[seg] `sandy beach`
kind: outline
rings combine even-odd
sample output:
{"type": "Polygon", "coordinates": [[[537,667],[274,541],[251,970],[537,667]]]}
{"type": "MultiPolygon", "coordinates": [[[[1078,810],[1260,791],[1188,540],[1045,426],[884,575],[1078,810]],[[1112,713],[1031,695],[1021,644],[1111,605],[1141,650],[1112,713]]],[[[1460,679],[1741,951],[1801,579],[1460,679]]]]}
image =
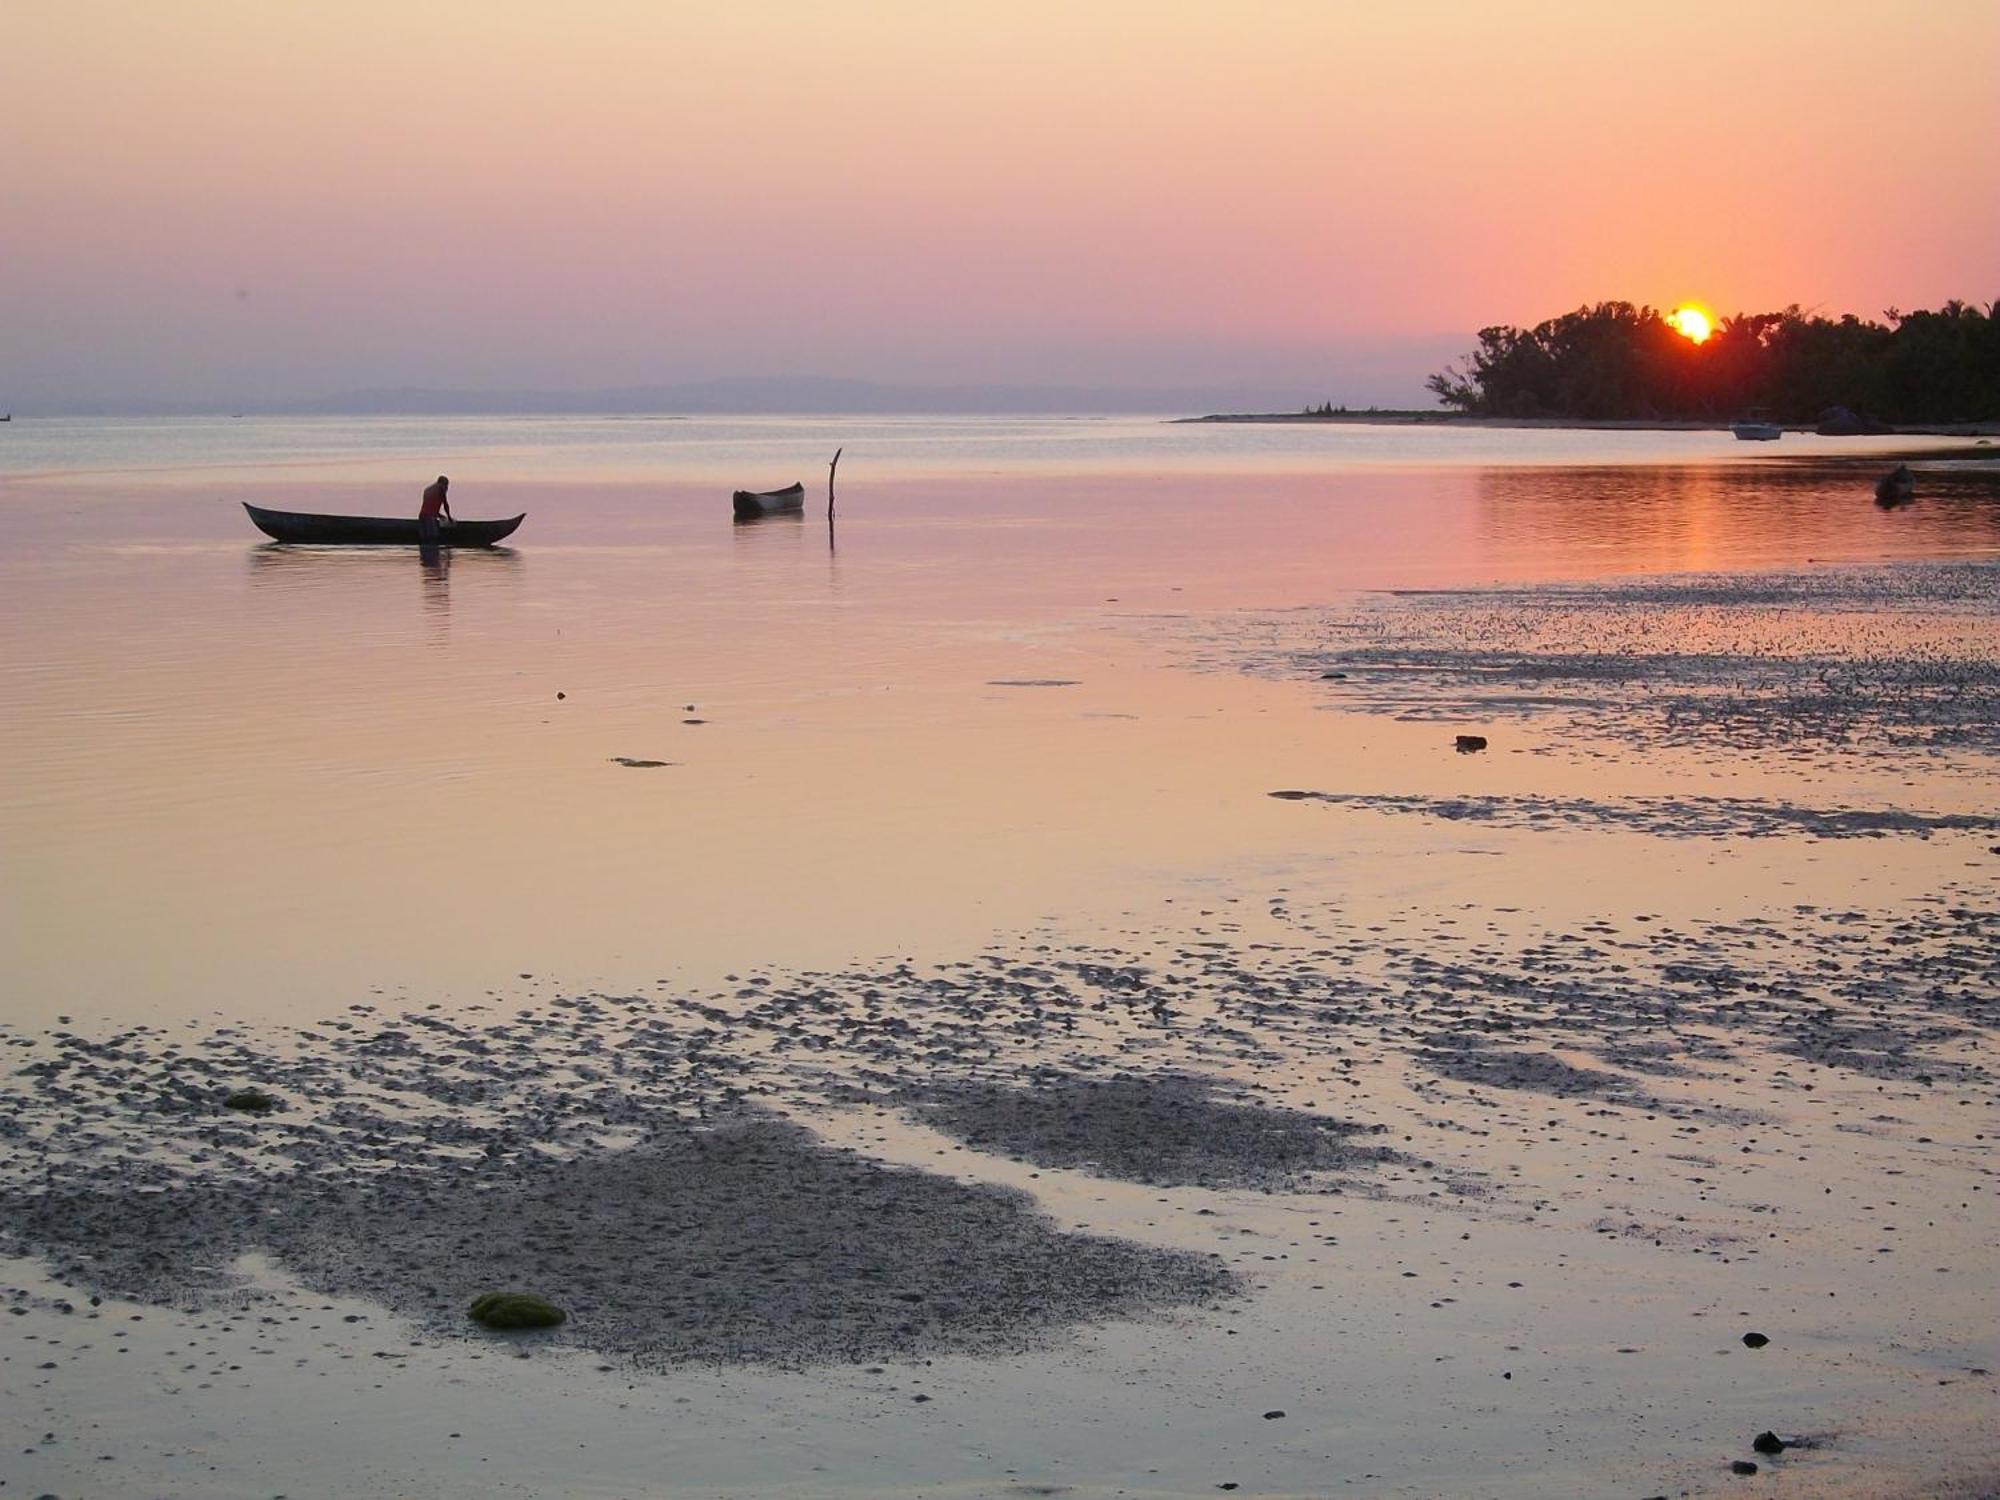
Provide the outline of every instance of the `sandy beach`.
{"type": "Polygon", "coordinates": [[[378,425],[335,453],[323,428],[107,430],[71,469],[17,455],[0,488],[19,545],[0,562],[0,796],[6,980],[0,1162],[6,1494],[90,1495],[1983,1496],[2000,1489],[2000,1216],[1995,1206],[2000,540],[1989,468],[1937,457],[1907,511],[1872,505],[1870,448],[1745,457],[1713,434],[1262,431],[1077,423],[685,424],[636,436],[502,422],[378,425]],[[470,514],[530,514],[512,549],[448,560],[264,546],[238,502],[359,511],[399,504],[411,451],[447,451],[470,514]],[[841,513],[731,526],[726,476],[804,477],[843,440],[841,513]],[[558,1328],[492,1333],[465,1314],[488,1291],[537,1292],[569,1314],[558,1328]]]}

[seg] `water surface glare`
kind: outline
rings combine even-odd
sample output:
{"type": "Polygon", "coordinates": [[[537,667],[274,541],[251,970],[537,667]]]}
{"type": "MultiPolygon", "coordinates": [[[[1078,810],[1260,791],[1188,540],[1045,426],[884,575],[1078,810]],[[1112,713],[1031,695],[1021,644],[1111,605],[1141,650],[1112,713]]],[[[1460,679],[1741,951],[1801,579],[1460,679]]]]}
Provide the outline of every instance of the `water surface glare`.
{"type": "MultiPolygon", "coordinates": [[[[1949,465],[1926,469],[1917,507],[1878,511],[1854,447],[1809,442],[1751,457],[1717,434],[1173,426],[1138,421],[873,419],[17,422],[0,449],[0,846],[5,848],[4,976],[13,1020],[77,1011],[301,1015],[380,987],[426,999],[470,995],[534,974],[623,988],[766,963],[950,950],[1037,922],[1090,923],[1236,868],[1327,860],[1319,834],[1263,797],[1292,784],[1419,794],[1479,789],[1497,773],[1432,755],[1435,727],[1342,718],[1297,686],[1181,671],[1161,621],[1337,603],[1357,591],[1994,554],[2000,523],[1990,487],[1949,465]],[[425,560],[403,550],[279,548],[250,529],[240,505],[400,515],[441,468],[465,516],[529,514],[512,547],[425,560]],[[726,490],[799,478],[816,494],[804,516],[732,525],[726,490]],[[820,512],[825,457],[845,442],[837,527],[820,512]]],[[[1371,889],[1415,889],[1427,876],[1392,857],[1367,864],[1371,889]]]]}

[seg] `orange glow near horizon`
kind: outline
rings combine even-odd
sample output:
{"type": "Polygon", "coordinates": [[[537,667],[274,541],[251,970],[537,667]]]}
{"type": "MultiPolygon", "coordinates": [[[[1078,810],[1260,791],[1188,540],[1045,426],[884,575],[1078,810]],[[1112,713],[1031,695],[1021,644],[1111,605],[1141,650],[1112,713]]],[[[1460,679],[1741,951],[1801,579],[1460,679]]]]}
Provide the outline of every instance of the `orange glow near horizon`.
{"type": "Polygon", "coordinates": [[[1824,307],[1834,314],[1984,296],[2000,249],[2000,96],[1990,84],[2000,22],[1993,0],[1940,0],[1887,17],[1869,0],[1742,6],[1735,0],[1527,0],[1505,8],[1442,0],[1383,6],[1036,0],[777,0],[737,7],[656,0],[431,0],[276,6],[260,0],[65,0],[8,6],[0,78],[12,149],[0,153],[0,407],[76,395],[319,394],[362,386],[599,387],[733,375],[828,374],[914,383],[1201,384],[1225,377],[1298,389],[1301,398],[1419,404],[1425,378],[1493,323],[1529,326],[1578,305],[1697,285],[1734,308],[1824,307]],[[1724,30],[1733,44],[1697,69],[1633,69],[1631,61],[1724,30]],[[1896,75],[1924,79],[1911,109],[1855,110],[1896,75]]]}
{"type": "Polygon", "coordinates": [[[1698,345],[1705,342],[1713,333],[1713,320],[1710,314],[1695,304],[1684,304],[1669,315],[1666,321],[1691,342],[1698,345]]]}

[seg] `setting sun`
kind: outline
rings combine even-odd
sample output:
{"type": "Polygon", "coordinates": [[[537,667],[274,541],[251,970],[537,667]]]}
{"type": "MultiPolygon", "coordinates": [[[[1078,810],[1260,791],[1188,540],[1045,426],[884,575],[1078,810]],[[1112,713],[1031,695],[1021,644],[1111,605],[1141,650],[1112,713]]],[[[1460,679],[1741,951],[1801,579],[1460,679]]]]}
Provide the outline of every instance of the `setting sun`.
{"type": "Polygon", "coordinates": [[[1711,335],[1713,328],[1712,319],[1705,311],[1695,305],[1684,305],[1669,315],[1666,321],[1691,342],[1698,344],[1705,342],[1711,335]]]}

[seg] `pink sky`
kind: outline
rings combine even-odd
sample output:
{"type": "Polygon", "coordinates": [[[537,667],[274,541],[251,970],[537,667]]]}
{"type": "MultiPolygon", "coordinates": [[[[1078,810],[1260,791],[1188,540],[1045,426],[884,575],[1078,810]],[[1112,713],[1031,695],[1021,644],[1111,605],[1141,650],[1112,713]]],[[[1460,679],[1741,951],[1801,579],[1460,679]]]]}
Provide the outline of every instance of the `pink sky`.
{"type": "Polygon", "coordinates": [[[15,0],[0,49],[0,405],[125,394],[221,400],[402,383],[462,387],[593,386],[753,374],[827,373],[889,380],[1298,385],[1335,401],[1416,401],[1424,374],[1487,322],[1537,320],[1590,299],[1699,300],[1725,312],[1798,302],[1838,313],[2000,296],[2000,7],[1987,0],[1730,4],[1226,3],[941,0],[669,4],[662,0],[267,3],[263,0],[15,0]]]}

